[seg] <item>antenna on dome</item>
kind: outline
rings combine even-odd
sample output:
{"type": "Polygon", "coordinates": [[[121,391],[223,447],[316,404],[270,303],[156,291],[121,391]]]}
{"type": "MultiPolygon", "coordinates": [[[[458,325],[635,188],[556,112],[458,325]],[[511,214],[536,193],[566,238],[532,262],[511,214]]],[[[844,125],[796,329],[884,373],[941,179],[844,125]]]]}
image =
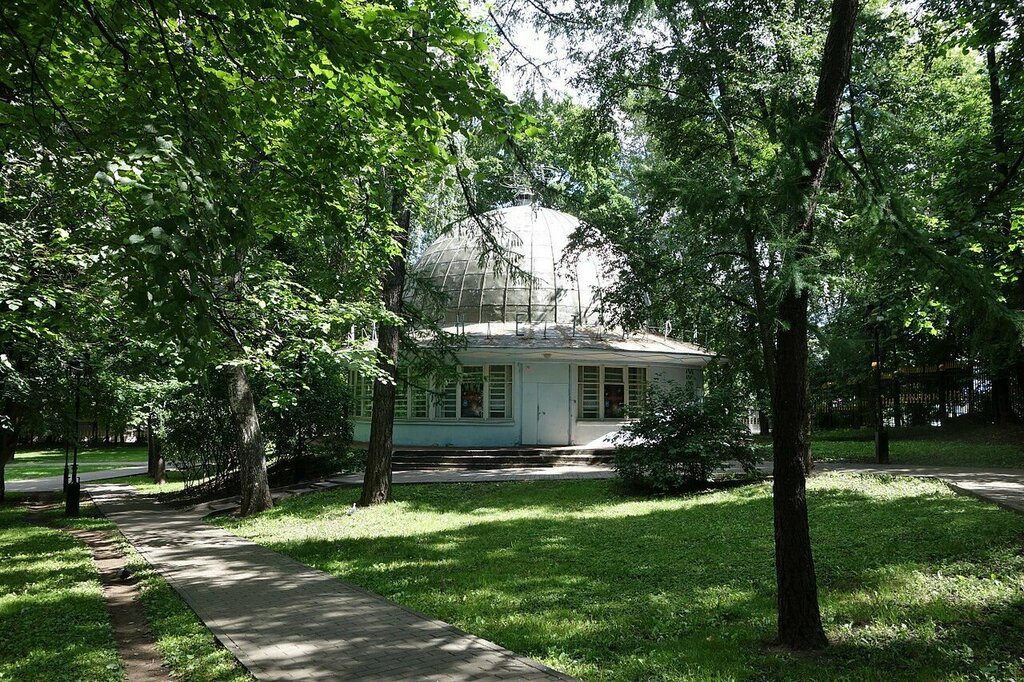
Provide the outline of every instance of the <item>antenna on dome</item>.
{"type": "Polygon", "coordinates": [[[552,188],[552,179],[558,176],[558,172],[555,167],[543,164],[535,164],[532,169],[518,169],[499,182],[502,186],[515,191],[513,206],[524,206],[539,205],[541,197],[531,188],[552,188]]]}
{"type": "Polygon", "coordinates": [[[517,192],[514,199],[514,206],[529,206],[537,203],[537,195],[528,187],[520,187],[517,192]]]}

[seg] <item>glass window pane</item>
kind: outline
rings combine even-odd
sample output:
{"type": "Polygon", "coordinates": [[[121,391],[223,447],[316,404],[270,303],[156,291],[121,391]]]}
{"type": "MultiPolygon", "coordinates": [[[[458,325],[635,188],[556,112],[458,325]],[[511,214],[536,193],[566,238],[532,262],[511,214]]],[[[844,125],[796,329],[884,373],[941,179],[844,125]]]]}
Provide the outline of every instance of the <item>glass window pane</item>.
{"type": "Polygon", "coordinates": [[[582,419],[596,419],[600,417],[600,395],[599,368],[595,366],[579,366],[578,371],[578,394],[577,398],[578,408],[578,417],[582,419]]]}
{"type": "Polygon", "coordinates": [[[488,366],[488,417],[495,419],[505,419],[510,417],[509,404],[509,397],[511,393],[511,366],[505,365],[488,366]]]}
{"type": "Polygon", "coordinates": [[[640,406],[643,401],[647,385],[647,372],[646,368],[640,367],[630,367],[628,370],[628,405],[635,407],[640,406]]]}
{"type": "Polygon", "coordinates": [[[604,417],[608,419],[620,418],[624,416],[625,394],[625,388],[623,384],[615,384],[605,383],[604,388],[604,417]]]}
{"type": "Polygon", "coordinates": [[[483,366],[475,367],[464,367],[460,384],[461,396],[460,401],[460,417],[474,419],[483,418],[484,414],[483,397],[483,366]]]}
{"type": "Polygon", "coordinates": [[[408,418],[408,385],[400,381],[396,387],[395,406],[395,419],[404,419],[408,418]]]}
{"type": "Polygon", "coordinates": [[[424,388],[412,385],[410,389],[411,393],[410,399],[411,405],[411,410],[410,417],[416,419],[424,419],[429,417],[429,404],[428,391],[424,388]]]}
{"type": "Polygon", "coordinates": [[[436,413],[438,418],[449,419],[454,419],[457,415],[457,384],[450,383],[442,389],[442,393],[438,401],[436,413]]]}

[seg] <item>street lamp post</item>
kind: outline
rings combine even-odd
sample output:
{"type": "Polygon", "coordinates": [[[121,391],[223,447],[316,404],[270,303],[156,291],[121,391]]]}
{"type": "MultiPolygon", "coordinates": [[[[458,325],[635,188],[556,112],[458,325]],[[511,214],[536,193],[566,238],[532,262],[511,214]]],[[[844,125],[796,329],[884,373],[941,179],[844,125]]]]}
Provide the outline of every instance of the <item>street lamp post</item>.
{"type": "Polygon", "coordinates": [[[70,417],[65,420],[65,457],[63,473],[63,478],[62,491],[66,494],[69,481],[69,467],[70,445],[70,417]]]}
{"type": "Polygon", "coordinates": [[[78,452],[80,409],[80,385],[82,366],[78,361],[71,365],[71,370],[75,378],[75,396],[72,453],[71,478],[66,486],[65,505],[65,513],[67,517],[79,517],[81,485],[78,475],[78,452]]]}
{"type": "Polygon", "coordinates": [[[889,464],[889,441],[887,432],[885,428],[882,391],[882,364],[880,342],[880,328],[884,317],[878,313],[874,320],[874,358],[872,365],[874,374],[875,394],[875,449],[876,461],[880,464],[889,464]]]}

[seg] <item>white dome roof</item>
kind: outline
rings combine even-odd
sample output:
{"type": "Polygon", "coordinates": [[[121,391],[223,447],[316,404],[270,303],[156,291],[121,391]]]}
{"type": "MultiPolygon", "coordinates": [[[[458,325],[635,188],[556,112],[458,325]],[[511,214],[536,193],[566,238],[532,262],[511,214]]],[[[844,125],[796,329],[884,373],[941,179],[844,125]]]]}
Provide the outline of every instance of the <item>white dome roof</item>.
{"type": "Polygon", "coordinates": [[[545,322],[570,326],[575,318],[580,325],[600,323],[599,288],[604,285],[600,260],[595,254],[581,253],[563,259],[573,233],[579,225],[579,220],[565,213],[524,202],[520,205],[497,209],[464,221],[450,233],[437,239],[429,245],[412,268],[414,273],[447,295],[449,303],[442,323],[527,322],[545,322]],[[490,241],[501,248],[486,246],[490,241]]]}

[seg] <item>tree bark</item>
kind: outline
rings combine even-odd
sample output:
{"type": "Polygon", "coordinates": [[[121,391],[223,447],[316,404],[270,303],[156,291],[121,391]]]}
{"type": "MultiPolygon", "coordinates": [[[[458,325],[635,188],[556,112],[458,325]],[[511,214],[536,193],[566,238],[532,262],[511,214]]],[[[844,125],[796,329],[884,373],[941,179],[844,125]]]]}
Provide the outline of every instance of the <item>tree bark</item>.
{"type": "Polygon", "coordinates": [[[161,484],[166,483],[166,475],[165,464],[162,452],[162,444],[153,427],[153,418],[151,414],[147,419],[147,425],[148,465],[147,474],[153,479],[154,483],[161,484]]]}
{"type": "Polygon", "coordinates": [[[239,467],[241,490],[240,515],[245,516],[271,509],[273,505],[267,474],[264,439],[261,430],[249,379],[245,369],[239,365],[228,365],[227,370],[229,404],[237,435],[239,451],[239,467]]]}
{"type": "MultiPolygon", "coordinates": [[[[809,459],[808,348],[808,289],[789,284],[779,304],[779,327],[776,334],[775,375],[773,390],[773,448],[774,470],[773,490],[778,614],[778,644],[800,650],[822,648],[828,644],[821,621],[807,510],[805,464],[809,459]]],[[[813,241],[817,198],[832,150],[842,93],[847,81],[859,0],[833,0],[830,25],[824,48],[821,69],[806,141],[810,161],[798,184],[801,203],[794,212],[792,235],[798,240],[790,264],[796,270],[808,258],[813,241]]]]}
{"type": "Polygon", "coordinates": [[[992,379],[993,415],[996,423],[1002,425],[1019,423],[1017,416],[1013,410],[1012,405],[1010,385],[1010,379],[1007,373],[1001,373],[992,379]]]}
{"type": "MultiPolygon", "coordinates": [[[[398,366],[400,346],[400,326],[381,324],[378,330],[378,352],[380,359],[385,365],[387,380],[378,379],[373,386],[373,404],[366,468],[360,506],[388,503],[391,499],[394,413],[398,380],[398,366]]],[[[397,215],[398,230],[395,235],[398,252],[392,259],[382,283],[383,302],[386,310],[400,317],[404,314],[402,298],[406,276],[406,262],[410,220],[410,211],[404,207],[404,196],[396,191],[392,209],[397,215]]]]}
{"type": "MultiPolygon", "coordinates": [[[[1008,142],[1001,75],[1001,66],[995,46],[988,46],[986,50],[986,67],[989,83],[989,91],[991,112],[992,146],[995,156],[994,166],[1003,184],[1012,181],[1009,161],[1010,147],[1008,142]]],[[[1010,402],[1010,386],[1008,369],[998,368],[992,381],[993,413],[996,424],[1011,424],[1019,422],[1010,402]]],[[[1017,267],[1017,286],[1015,291],[1011,292],[1011,297],[1016,297],[1015,307],[1020,307],[1024,302],[1024,268],[1021,253],[1014,260],[1017,267]]],[[[1006,211],[1000,222],[1001,231],[1006,239],[1012,239],[1012,232],[1010,212],[1006,211]]],[[[1010,357],[1019,353],[1016,343],[1010,357]]]]}
{"type": "Polygon", "coordinates": [[[18,442],[21,424],[27,410],[23,405],[11,400],[5,400],[3,413],[9,420],[10,428],[0,429],[0,504],[4,504],[6,491],[6,465],[14,459],[18,442]]]}
{"type": "Polygon", "coordinates": [[[786,325],[777,334],[777,363],[776,389],[774,393],[773,454],[774,458],[773,487],[779,644],[796,649],[817,649],[827,645],[819,610],[816,580],[809,529],[804,463],[809,449],[809,434],[806,428],[807,398],[807,316],[808,296],[806,290],[799,293],[789,289],[780,305],[779,315],[786,325]]]}
{"type": "Polygon", "coordinates": [[[4,428],[0,433],[0,505],[5,504],[6,483],[5,479],[7,463],[13,459],[16,450],[17,434],[13,431],[4,428]]]}

